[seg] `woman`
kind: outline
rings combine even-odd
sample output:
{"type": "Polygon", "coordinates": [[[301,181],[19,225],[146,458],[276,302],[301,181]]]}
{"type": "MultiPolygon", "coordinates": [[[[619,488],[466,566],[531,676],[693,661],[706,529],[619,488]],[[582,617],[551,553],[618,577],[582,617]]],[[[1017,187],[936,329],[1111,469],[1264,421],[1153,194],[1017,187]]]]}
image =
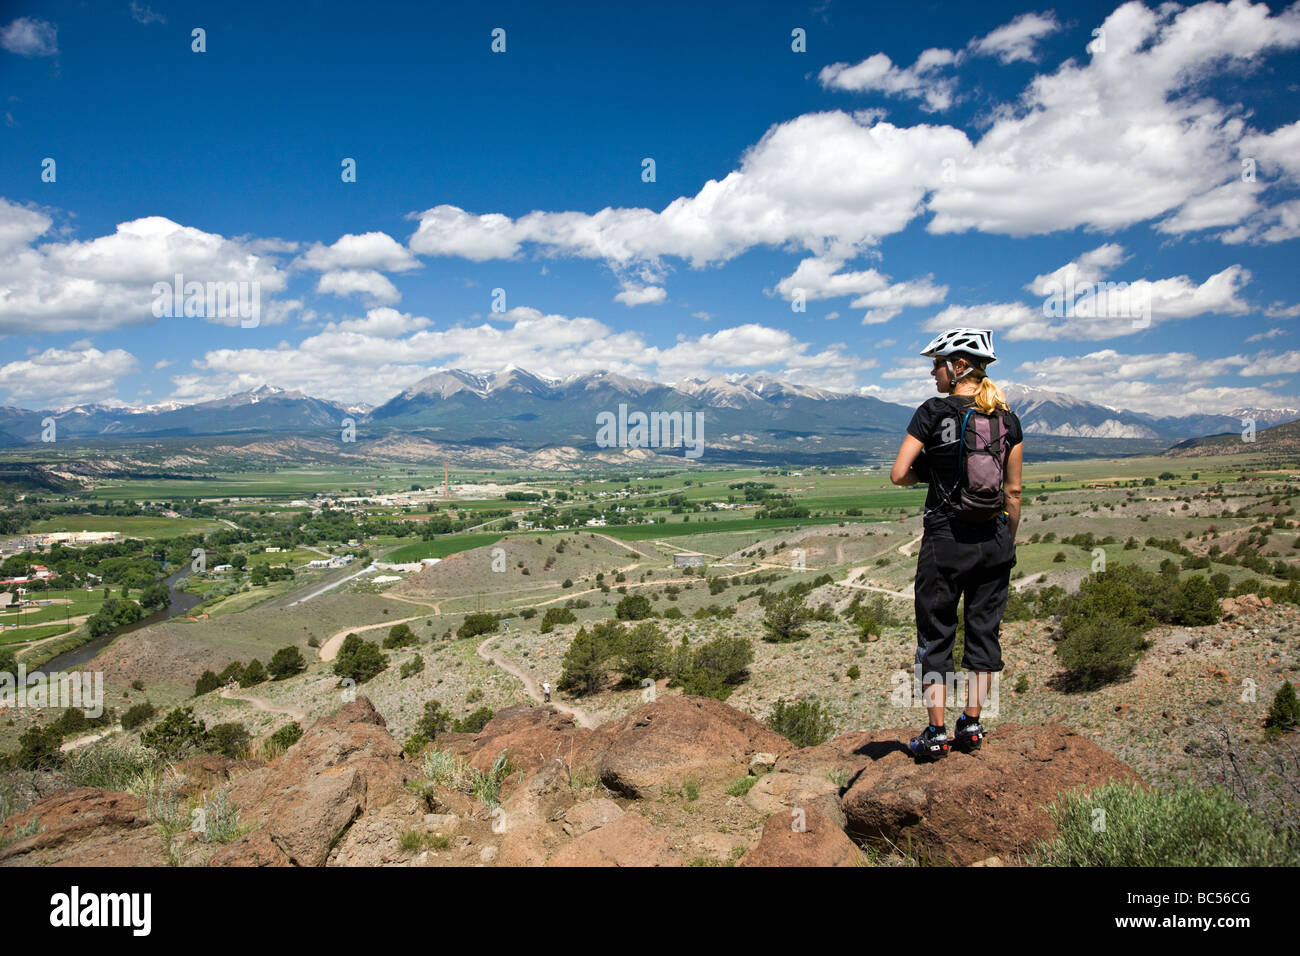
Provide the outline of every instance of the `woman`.
{"type": "Polygon", "coordinates": [[[930,398],[916,410],[891,472],[892,484],[903,486],[929,481],[914,588],[918,644],[916,658],[917,684],[921,686],[930,724],[908,746],[919,760],[945,757],[952,745],[974,750],[986,734],[979,717],[995,673],[1004,669],[998,634],[1015,556],[1015,536],[1020,518],[1023,438],[1020,422],[984,369],[996,359],[990,330],[952,329],[936,337],[921,354],[934,358],[931,374],[942,397],[930,398]],[[971,411],[997,416],[984,430],[993,436],[982,446],[1001,467],[1001,494],[989,519],[969,507],[967,460],[975,439],[964,440],[971,411]],[[968,702],[950,740],[945,724],[946,686],[955,677],[953,656],[958,600],[965,596],[963,666],[973,677],[968,683],[968,702]]]}

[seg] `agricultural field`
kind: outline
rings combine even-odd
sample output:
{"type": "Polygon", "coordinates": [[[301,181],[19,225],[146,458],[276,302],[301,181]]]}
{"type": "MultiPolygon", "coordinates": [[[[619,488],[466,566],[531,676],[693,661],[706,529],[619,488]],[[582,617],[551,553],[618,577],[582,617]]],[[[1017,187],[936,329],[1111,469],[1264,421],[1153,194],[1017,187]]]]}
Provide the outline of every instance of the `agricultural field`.
{"type": "Polygon", "coordinates": [[[148,539],[166,538],[189,534],[200,534],[222,527],[215,519],[189,518],[170,518],[162,516],[137,516],[81,515],[55,518],[33,522],[28,531],[32,533],[118,531],[124,537],[148,539]]]}
{"type": "MultiPolygon", "coordinates": [[[[883,469],[684,471],[642,479],[535,476],[517,485],[501,474],[460,477],[499,492],[496,498],[438,503],[436,512],[365,507],[321,516],[221,498],[260,495],[263,502],[370,489],[409,490],[413,476],[312,470],[218,476],[210,482],[187,482],[189,495],[213,503],[215,519],[104,519],[150,522],[158,539],[207,529],[221,555],[244,555],[242,571],[191,576],[186,586],[204,599],[190,614],[126,633],[89,665],[104,670],[113,705],[121,710],[145,698],[160,707],[191,701],[210,722],[239,720],[256,735],[270,733],[296,713],[310,720],[338,706],[338,680],[329,656],[349,632],[380,644],[398,622],[411,627],[415,644],[383,650],[388,666],[365,687],[400,736],[411,732],[425,700],[436,699],[456,718],[534,698],[539,681],[560,682],[577,631],[616,619],[622,600],[642,596],[670,648],[734,636],[753,642],[754,660],[728,702],[761,718],[780,700],[820,701],[838,731],[913,723],[917,717],[892,702],[896,675],[913,660],[912,589],[925,489],[892,487],[883,469]],[[418,537],[429,514],[509,511],[514,520],[533,520],[593,504],[600,510],[646,503],[632,512],[644,522],[593,527],[472,530],[418,537]],[[286,645],[300,649],[307,671],[248,691],[255,703],[210,692],[193,699],[195,680],[235,662],[266,661],[286,645]],[[804,588],[807,607],[820,610],[801,641],[774,644],[763,641],[766,593],[804,588]],[[847,618],[856,601],[880,601],[886,617],[869,642],[847,618]],[[265,552],[274,537],[265,521],[318,530],[279,552],[265,552]],[[754,517],[764,501],[744,501],[747,488],[802,510],[797,518],[754,517]],[[308,561],[361,549],[368,555],[347,568],[308,571],[308,561]],[[252,570],[281,564],[294,568],[294,578],[250,586],[252,570]],[[366,569],[369,560],[411,564],[426,557],[440,560],[415,573],[366,569]],[[536,501],[505,500],[503,488],[548,495],[536,501]],[[696,554],[703,567],[674,566],[682,554],[696,554]],[[730,498],[736,509],[709,510],[730,498]]],[[[1046,463],[1028,466],[1013,585],[1027,596],[1052,586],[1071,592],[1100,567],[1128,564],[1179,579],[1214,574],[1222,587],[1283,586],[1300,559],[1300,524],[1295,517],[1300,481],[1241,456],[1182,460],[1158,457],[1046,463]]],[[[1251,631],[1229,630],[1213,650],[1192,654],[1198,628],[1158,628],[1133,678],[1088,695],[1055,688],[1054,623],[1049,619],[1006,622],[1003,720],[1065,719],[1155,778],[1195,776],[1198,767],[1149,707],[1201,714],[1211,696],[1198,670],[1211,666],[1254,679],[1266,697],[1299,666],[1286,636],[1300,627],[1290,606],[1273,610],[1283,649],[1261,657],[1251,631]],[[1127,722],[1106,717],[1124,705],[1135,708],[1127,722]],[[1136,707],[1133,687],[1152,703],[1136,707]]],[[[613,669],[596,691],[556,697],[596,721],[623,715],[642,703],[641,688],[620,683],[613,669]]],[[[54,607],[25,613],[25,621],[56,628],[61,617],[91,613],[104,596],[80,591],[66,613],[54,607]]],[[[1247,735],[1255,712],[1238,708],[1229,718],[1247,735]]],[[[0,747],[10,747],[23,726],[0,726],[0,747]]],[[[681,692],[660,679],[658,693],[681,692]]]]}

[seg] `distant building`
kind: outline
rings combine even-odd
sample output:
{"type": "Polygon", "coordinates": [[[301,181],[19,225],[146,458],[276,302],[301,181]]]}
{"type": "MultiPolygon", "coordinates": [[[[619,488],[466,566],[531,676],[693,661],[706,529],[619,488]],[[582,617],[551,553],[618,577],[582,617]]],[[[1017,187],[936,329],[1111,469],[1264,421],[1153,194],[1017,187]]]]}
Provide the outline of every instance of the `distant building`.
{"type": "Polygon", "coordinates": [[[54,544],[90,544],[103,543],[118,540],[121,536],[121,532],[111,531],[83,531],[79,532],[59,532],[43,534],[38,537],[43,546],[54,544]]]}
{"type": "Polygon", "coordinates": [[[227,572],[233,570],[233,566],[230,564],[221,564],[213,568],[214,572],[218,573],[222,573],[227,572]]]}
{"type": "Polygon", "coordinates": [[[386,571],[417,572],[427,566],[423,560],[419,562],[398,563],[384,562],[373,562],[372,566],[377,569],[386,571]]]}
{"type": "Polygon", "coordinates": [[[680,553],[674,555],[673,563],[675,567],[697,567],[707,565],[707,556],[699,553],[680,553]]]}

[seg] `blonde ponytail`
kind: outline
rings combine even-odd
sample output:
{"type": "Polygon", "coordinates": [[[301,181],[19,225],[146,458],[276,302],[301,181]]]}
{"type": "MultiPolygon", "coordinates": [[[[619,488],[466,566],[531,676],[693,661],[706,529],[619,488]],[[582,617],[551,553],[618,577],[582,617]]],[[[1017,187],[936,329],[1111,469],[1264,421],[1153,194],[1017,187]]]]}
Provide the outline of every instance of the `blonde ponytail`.
{"type": "Polygon", "coordinates": [[[975,397],[975,406],[981,413],[992,414],[997,411],[1009,411],[1009,405],[1002,390],[988,376],[982,376],[975,397]]]}

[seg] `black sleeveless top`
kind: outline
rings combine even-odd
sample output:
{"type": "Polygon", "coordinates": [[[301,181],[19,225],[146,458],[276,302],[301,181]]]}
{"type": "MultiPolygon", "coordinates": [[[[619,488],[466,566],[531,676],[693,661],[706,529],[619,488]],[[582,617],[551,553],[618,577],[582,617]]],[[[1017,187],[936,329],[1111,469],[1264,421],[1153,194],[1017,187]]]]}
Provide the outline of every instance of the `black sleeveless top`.
{"type": "MultiPolygon", "coordinates": [[[[949,493],[957,486],[961,425],[966,412],[974,406],[974,395],[938,396],[929,399],[917,409],[906,431],[925,446],[925,453],[918,457],[914,470],[921,479],[929,483],[925,505],[926,513],[949,510],[936,483],[941,483],[943,489],[949,493]]],[[[1022,427],[1015,413],[1010,411],[1002,413],[1006,433],[1008,450],[1023,441],[1022,427]]]]}

